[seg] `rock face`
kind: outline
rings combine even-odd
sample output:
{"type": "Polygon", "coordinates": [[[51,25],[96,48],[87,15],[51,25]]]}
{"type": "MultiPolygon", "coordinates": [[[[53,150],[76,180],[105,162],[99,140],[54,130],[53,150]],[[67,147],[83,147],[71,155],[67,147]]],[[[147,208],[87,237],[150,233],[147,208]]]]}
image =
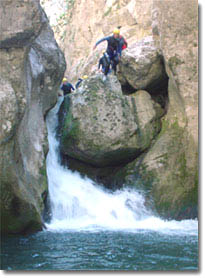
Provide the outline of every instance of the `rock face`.
{"type": "Polygon", "coordinates": [[[163,62],[162,57],[159,53],[157,47],[156,48],[152,35],[143,39],[131,45],[123,52],[121,60],[119,64],[118,71],[118,78],[123,87],[130,86],[134,89],[137,90],[145,89],[152,90],[158,86],[159,87],[161,83],[166,82],[167,77],[166,74],[163,62]]]}
{"type": "MultiPolygon", "coordinates": [[[[79,77],[84,74],[88,75],[96,70],[95,64],[96,65],[102,50],[106,48],[106,43],[99,46],[97,50],[93,53],[92,49],[97,40],[102,37],[110,35],[115,27],[122,26],[121,31],[122,35],[125,36],[129,44],[138,40],[144,37],[152,34],[152,30],[151,26],[152,22],[151,18],[152,4],[152,0],[140,1],[142,0],[100,0],[96,1],[88,0],[87,1],[77,0],[73,1],[67,1],[68,5],[68,9],[67,13],[63,13],[55,28],[56,32],[56,36],[65,54],[67,65],[66,73],[71,81],[75,81],[79,77]]],[[[51,6],[50,4],[46,6],[46,0],[41,0],[44,2],[46,10],[51,6]]],[[[53,0],[49,0],[49,2],[54,2],[53,0]]]]}
{"type": "Polygon", "coordinates": [[[28,230],[32,231],[41,229],[42,224],[42,220],[41,216],[44,208],[44,201],[47,194],[47,187],[45,161],[45,156],[48,150],[47,141],[47,133],[44,119],[47,112],[56,102],[58,88],[65,69],[65,61],[63,55],[54,39],[52,30],[50,28],[45,14],[37,0],[21,1],[20,0],[10,1],[2,0],[0,8],[1,20],[0,62],[2,66],[0,74],[0,116],[1,127],[0,142],[0,163],[1,173],[0,177],[1,191],[1,228],[3,233],[16,233],[28,230]]]}
{"type": "Polygon", "coordinates": [[[147,185],[154,200],[155,206],[162,216],[180,219],[184,218],[197,217],[198,165],[198,76],[197,68],[198,46],[198,14],[197,1],[176,1],[174,5],[172,1],[167,1],[153,0],[153,33],[156,44],[159,48],[159,52],[163,55],[166,69],[169,79],[168,93],[169,99],[169,105],[167,113],[162,122],[162,129],[155,143],[145,155],[127,167],[127,175],[126,179],[133,181],[136,179],[136,173],[140,174],[142,179],[147,185]]]}
{"type": "Polygon", "coordinates": [[[163,128],[161,136],[145,159],[145,165],[151,165],[147,169],[158,172],[156,176],[160,181],[153,189],[157,207],[167,215],[172,210],[171,216],[181,218],[190,217],[197,217],[198,166],[198,10],[197,1],[193,0],[191,1],[177,1],[175,6],[171,1],[154,1],[153,24],[155,39],[159,46],[164,58],[167,73],[169,77],[169,109],[163,124],[163,128]],[[160,160],[159,155],[162,155],[162,163],[156,167],[160,160]],[[163,177],[159,173],[163,171],[163,177]],[[167,9],[169,9],[169,13],[167,15],[167,9]]]}
{"type": "Polygon", "coordinates": [[[127,163],[137,157],[143,151],[147,149],[160,129],[160,118],[163,114],[163,110],[160,105],[154,102],[146,91],[138,91],[130,96],[126,96],[122,94],[120,83],[115,76],[110,75],[104,83],[101,75],[97,75],[85,81],[79,89],[74,93],[70,95],[70,104],[67,108],[64,103],[64,110],[66,114],[63,124],[61,143],[61,151],[71,157],[92,165],[98,167],[116,166],[127,163]]]}
{"type": "Polygon", "coordinates": [[[39,1],[23,1],[23,5],[21,0],[11,1],[6,1],[2,0],[0,8],[1,23],[0,28],[1,36],[0,47],[3,48],[18,47],[22,47],[26,45],[39,34],[42,27],[42,22],[46,22],[46,18],[43,19],[42,14],[38,7],[39,5],[39,1]],[[11,15],[12,12],[12,17],[11,15]]]}
{"type": "Polygon", "coordinates": [[[170,118],[174,114],[180,114],[180,106],[184,107],[182,112],[185,116],[181,115],[177,117],[181,123],[185,118],[185,124],[189,134],[193,139],[197,146],[198,144],[198,3],[196,0],[186,1],[181,0],[177,1],[176,5],[173,5],[172,1],[167,1],[167,5],[162,1],[154,0],[153,21],[154,37],[164,58],[167,73],[171,81],[169,89],[170,107],[170,118]],[[169,9],[169,15],[165,17],[166,9],[169,9]]]}
{"type": "MultiPolygon", "coordinates": [[[[113,180],[121,179],[132,186],[137,186],[141,180],[147,190],[147,197],[153,199],[155,207],[161,216],[179,219],[197,216],[198,160],[198,70],[197,66],[198,52],[198,8],[196,0],[183,1],[163,0],[138,1],[134,0],[104,1],[77,0],[69,2],[68,16],[64,14],[62,24],[64,29],[60,28],[60,39],[62,48],[65,52],[67,63],[67,73],[70,80],[74,81],[83,74],[91,75],[95,74],[98,60],[102,52],[106,47],[106,43],[99,45],[96,51],[92,51],[93,46],[98,39],[111,34],[114,27],[121,25],[121,33],[128,41],[129,48],[124,51],[117,76],[122,87],[112,75],[109,82],[103,83],[99,75],[95,75],[82,84],[80,89],[66,100],[61,109],[61,152],[72,160],[73,168],[84,168],[87,162],[91,174],[102,170],[105,176],[108,172],[113,180]],[[159,117],[166,112],[162,119],[161,129],[159,117]]],[[[4,119],[3,126],[6,137],[2,139],[10,144],[12,140],[5,139],[15,134],[18,123],[19,115],[24,115],[25,105],[24,91],[21,83],[9,82],[5,76],[1,81],[2,87],[9,91],[7,96],[12,105],[6,105],[6,94],[2,95],[2,104],[8,111],[8,116],[4,119]]],[[[10,52],[4,51],[5,55],[15,69],[14,74],[18,77],[24,64],[23,62],[27,54],[20,48],[10,52]],[[17,57],[22,57],[20,64],[17,57]]],[[[28,31],[30,37],[37,36],[28,31]]],[[[3,37],[3,44],[9,42],[3,37]]],[[[38,26],[34,29],[40,33],[38,26]]],[[[11,67],[6,71],[11,72],[11,67]]]]}

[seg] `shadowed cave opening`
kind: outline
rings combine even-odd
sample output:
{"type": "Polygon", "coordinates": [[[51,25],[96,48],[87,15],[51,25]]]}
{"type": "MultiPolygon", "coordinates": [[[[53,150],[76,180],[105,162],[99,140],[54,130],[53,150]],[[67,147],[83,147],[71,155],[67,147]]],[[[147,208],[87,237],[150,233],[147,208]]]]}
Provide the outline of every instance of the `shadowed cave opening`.
{"type": "MultiPolygon", "coordinates": [[[[160,79],[154,81],[146,87],[144,88],[138,89],[140,90],[144,90],[148,92],[153,100],[159,104],[164,110],[165,108],[165,112],[167,112],[167,106],[169,102],[168,93],[168,88],[169,78],[165,71],[164,72],[160,79]]],[[[135,93],[139,90],[135,88],[127,81],[126,83],[121,84],[121,86],[123,94],[128,95],[130,95],[135,93]]]]}

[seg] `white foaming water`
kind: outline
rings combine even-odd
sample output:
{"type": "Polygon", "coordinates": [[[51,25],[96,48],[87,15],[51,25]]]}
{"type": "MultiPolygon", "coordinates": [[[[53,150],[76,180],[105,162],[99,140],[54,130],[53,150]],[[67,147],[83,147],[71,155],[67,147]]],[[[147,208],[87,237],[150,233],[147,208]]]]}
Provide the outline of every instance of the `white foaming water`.
{"type": "Polygon", "coordinates": [[[159,231],[166,233],[171,233],[197,235],[198,231],[198,220],[169,221],[165,221],[153,215],[154,214],[145,207],[145,200],[142,194],[135,190],[130,188],[124,188],[113,193],[107,192],[100,186],[96,184],[91,180],[87,178],[82,178],[77,172],[73,172],[60,165],[59,158],[59,143],[55,136],[56,129],[58,122],[57,113],[64,97],[60,97],[58,102],[54,108],[50,111],[47,117],[47,122],[49,146],[49,151],[47,159],[47,170],[52,216],[51,222],[46,224],[47,229],[52,231],[79,230],[93,231],[100,230],[121,230],[135,232],[147,230],[159,231]]]}

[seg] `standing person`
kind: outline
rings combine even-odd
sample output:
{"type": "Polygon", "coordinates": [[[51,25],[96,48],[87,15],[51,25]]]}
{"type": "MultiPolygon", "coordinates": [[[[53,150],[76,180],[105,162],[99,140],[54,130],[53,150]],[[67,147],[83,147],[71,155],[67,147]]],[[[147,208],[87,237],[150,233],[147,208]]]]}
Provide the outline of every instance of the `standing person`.
{"type": "Polygon", "coordinates": [[[111,62],[109,56],[106,51],[103,51],[103,56],[100,58],[98,66],[98,70],[100,70],[101,66],[102,67],[101,71],[103,72],[105,76],[104,75],[105,79],[104,77],[105,81],[108,73],[109,73],[110,67],[111,62]]]}
{"type": "Polygon", "coordinates": [[[102,42],[107,41],[107,48],[106,52],[107,52],[112,63],[112,68],[116,74],[116,68],[121,56],[122,50],[127,47],[127,43],[123,37],[121,35],[120,37],[120,32],[119,28],[115,28],[113,31],[113,35],[112,36],[108,36],[103,38],[98,41],[97,42],[93,48],[93,50],[102,42]]]}
{"type": "Polygon", "coordinates": [[[62,92],[63,90],[64,96],[65,96],[71,93],[73,89],[73,91],[75,90],[71,83],[68,82],[67,78],[64,77],[62,81],[63,83],[60,88],[61,88],[62,92]]]}

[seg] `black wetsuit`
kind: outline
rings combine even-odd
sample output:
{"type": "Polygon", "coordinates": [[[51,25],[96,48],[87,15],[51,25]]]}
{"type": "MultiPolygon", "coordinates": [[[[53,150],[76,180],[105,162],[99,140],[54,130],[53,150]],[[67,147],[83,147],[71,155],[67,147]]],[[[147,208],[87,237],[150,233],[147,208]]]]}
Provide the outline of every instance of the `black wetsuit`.
{"type": "Polygon", "coordinates": [[[112,70],[113,69],[115,73],[116,71],[117,65],[119,62],[119,57],[121,57],[121,53],[123,49],[123,45],[125,44],[125,39],[121,36],[118,38],[113,37],[115,36],[108,36],[103,38],[98,41],[97,40],[96,46],[101,43],[101,42],[106,41],[108,42],[107,46],[107,50],[106,51],[108,54],[111,61],[112,66],[112,70]]]}
{"type": "Polygon", "coordinates": [[[79,78],[75,86],[76,88],[77,89],[83,80],[84,79],[79,78]]]}
{"type": "Polygon", "coordinates": [[[62,92],[63,90],[64,96],[71,93],[72,90],[75,90],[71,83],[68,82],[66,83],[61,86],[61,87],[62,92]]]}
{"type": "Polygon", "coordinates": [[[108,54],[107,53],[103,53],[105,54],[100,58],[98,66],[98,68],[99,70],[102,65],[102,70],[106,77],[109,72],[110,68],[110,66],[111,62],[108,54]]]}

